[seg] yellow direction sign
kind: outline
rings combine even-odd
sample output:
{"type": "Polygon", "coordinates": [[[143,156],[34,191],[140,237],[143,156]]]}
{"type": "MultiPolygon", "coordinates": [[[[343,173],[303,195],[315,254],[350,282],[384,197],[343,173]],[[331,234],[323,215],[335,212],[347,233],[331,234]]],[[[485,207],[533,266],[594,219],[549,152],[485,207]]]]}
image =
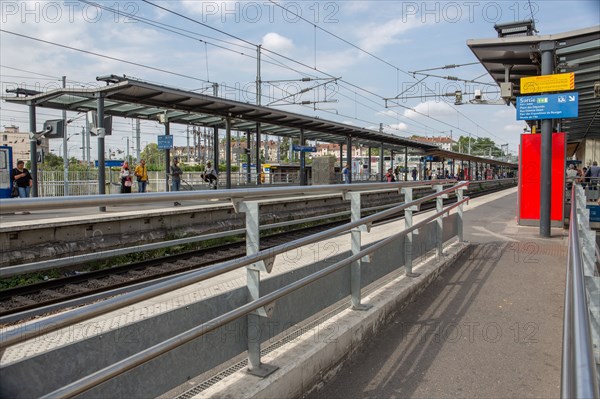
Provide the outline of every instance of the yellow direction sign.
{"type": "Polygon", "coordinates": [[[547,92],[557,91],[572,90],[574,89],[574,73],[562,73],[564,74],[542,75],[544,76],[525,77],[520,79],[520,93],[523,94],[547,92]]]}

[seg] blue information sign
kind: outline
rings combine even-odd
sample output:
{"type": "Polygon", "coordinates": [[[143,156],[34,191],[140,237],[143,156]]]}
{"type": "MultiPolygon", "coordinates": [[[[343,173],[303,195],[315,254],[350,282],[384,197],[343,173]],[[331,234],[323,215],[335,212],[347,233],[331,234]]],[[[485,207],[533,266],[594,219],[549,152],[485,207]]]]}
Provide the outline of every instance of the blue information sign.
{"type": "Polygon", "coordinates": [[[317,151],[316,147],[312,146],[303,146],[294,144],[292,145],[292,149],[293,151],[308,152],[315,152],[317,151]]]}
{"type": "Polygon", "coordinates": [[[529,96],[523,96],[517,97],[517,120],[532,120],[547,119],[574,118],[578,117],[578,92],[566,92],[566,93],[529,96]]]}
{"type": "MultiPolygon", "coordinates": [[[[124,160],[105,160],[105,167],[119,167],[123,165],[124,160]]],[[[95,160],[95,166],[98,167],[98,160],[95,160]]]]}
{"type": "Polygon", "coordinates": [[[171,135],[162,135],[158,136],[158,149],[163,150],[172,149],[173,147],[173,136],[171,135]]]}

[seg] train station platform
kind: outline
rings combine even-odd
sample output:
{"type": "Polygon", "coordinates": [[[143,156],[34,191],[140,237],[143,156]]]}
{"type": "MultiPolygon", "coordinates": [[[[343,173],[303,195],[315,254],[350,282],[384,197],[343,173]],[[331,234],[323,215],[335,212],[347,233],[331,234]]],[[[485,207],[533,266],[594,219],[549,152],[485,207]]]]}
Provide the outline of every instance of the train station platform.
{"type": "MultiPolygon", "coordinates": [[[[359,346],[342,348],[349,353],[343,362],[322,374],[322,382],[315,387],[306,387],[305,398],[470,398],[493,397],[497,398],[560,397],[560,379],[564,282],[567,248],[567,230],[552,229],[552,239],[539,239],[539,228],[517,226],[515,214],[517,195],[516,189],[509,190],[473,200],[465,211],[465,238],[472,245],[410,304],[404,304],[378,333],[359,346]]],[[[276,390],[265,387],[271,384],[286,386],[276,374],[259,383],[250,376],[237,373],[195,397],[270,397],[276,390]]],[[[378,308],[387,296],[394,297],[392,279],[389,285],[367,295],[363,302],[378,308]]],[[[342,346],[345,327],[332,330],[341,336],[328,336],[332,346],[342,346]]],[[[281,355],[272,362],[283,364],[290,360],[281,355]]],[[[302,371],[287,371],[291,378],[298,378],[302,371]]],[[[310,364],[297,362],[299,368],[310,369],[310,364]]],[[[357,317],[368,319],[370,310],[357,317]]],[[[299,352],[287,351],[300,359],[299,352]]],[[[346,316],[354,312],[348,308],[346,316]]]]}
{"type": "MultiPolygon", "coordinates": [[[[288,338],[274,337],[263,357],[263,362],[279,366],[279,370],[262,379],[245,372],[244,366],[188,377],[188,382],[163,394],[160,398],[259,397],[355,398],[360,397],[559,397],[564,282],[567,248],[567,231],[552,229],[552,238],[540,239],[538,228],[518,226],[516,222],[517,188],[512,188],[470,200],[464,211],[464,232],[468,245],[458,242],[445,249],[443,259],[428,255],[412,266],[419,277],[409,279],[402,268],[381,278],[364,289],[362,303],[373,307],[363,311],[350,310],[347,298],[325,310],[330,316],[303,328],[304,334],[288,338]],[[341,358],[342,362],[329,365],[330,358],[341,358]]],[[[95,345],[98,352],[106,354],[103,347],[122,334],[116,329],[130,325],[137,331],[162,313],[178,309],[182,312],[193,307],[199,296],[210,299],[230,290],[244,289],[245,274],[235,270],[215,282],[198,284],[121,310],[48,335],[53,339],[40,338],[7,348],[0,359],[5,371],[17,371],[31,359],[33,364],[46,357],[82,356],[77,345],[95,345]],[[90,325],[99,326],[90,334],[90,325]]],[[[139,375],[125,376],[122,382],[88,397],[110,393],[116,397],[146,397],[144,388],[162,381],[144,380],[142,369],[139,375]]],[[[290,268],[297,269],[310,260],[283,256],[277,258],[272,278],[276,278],[290,268]]],[[[402,229],[404,222],[400,220],[385,225],[374,226],[364,244],[386,238],[393,229],[402,229]]],[[[340,253],[349,249],[348,236],[344,235],[330,239],[328,245],[335,245],[340,253]]],[[[193,354],[178,351],[177,364],[197,359],[193,354]]],[[[140,337],[126,346],[132,353],[143,348],[140,337]]],[[[117,353],[101,356],[103,363],[110,364],[118,359],[117,353]]],[[[60,377],[77,371],[55,370],[60,377]]],[[[428,214],[415,215],[415,223],[428,214]]],[[[239,363],[243,355],[231,360],[239,363]]],[[[169,379],[169,374],[156,379],[169,379]]]]}
{"type": "Polygon", "coordinates": [[[547,398],[560,396],[560,376],[564,282],[567,248],[566,230],[554,229],[550,239],[540,239],[538,227],[517,226],[515,219],[516,191],[479,207],[469,207],[465,214],[465,238],[472,243],[472,248],[422,293],[419,299],[398,313],[380,333],[345,364],[337,374],[319,390],[312,393],[309,398],[393,397],[402,398],[523,398],[528,397],[547,398]]]}

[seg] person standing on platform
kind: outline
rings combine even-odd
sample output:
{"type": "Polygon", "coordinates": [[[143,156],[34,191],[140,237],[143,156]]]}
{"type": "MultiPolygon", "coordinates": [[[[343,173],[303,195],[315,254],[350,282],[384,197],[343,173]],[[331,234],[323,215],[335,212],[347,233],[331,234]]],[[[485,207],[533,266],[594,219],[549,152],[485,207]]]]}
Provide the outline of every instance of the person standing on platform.
{"type": "MultiPolygon", "coordinates": [[[[174,192],[180,191],[182,170],[181,169],[178,165],[179,163],[178,158],[174,158],[173,161],[171,168],[171,172],[170,175],[172,179],[171,191],[174,192]]],[[[175,206],[179,206],[182,204],[176,201],[174,203],[175,206]]]]}
{"type": "Polygon", "coordinates": [[[12,174],[13,184],[16,184],[18,189],[19,194],[19,198],[28,198],[30,195],[31,188],[33,184],[32,176],[28,170],[24,166],[24,161],[20,160],[17,163],[17,167],[12,170],[12,174]]]}
{"type": "Polygon", "coordinates": [[[131,191],[133,183],[132,178],[132,174],[131,172],[127,161],[125,161],[122,166],[120,173],[121,187],[121,193],[131,193],[131,191]]]}
{"type": "Polygon", "coordinates": [[[342,171],[343,179],[344,184],[350,184],[350,165],[348,164],[346,164],[342,171]]]}
{"type": "Polygon", "coordinates": [[[387,182],[395,182],[395,178],[394,176],[393,169],[391,168],[389,168],[385,176],[387,182]]]}
{"type": "Polygon", "coordinates": [[[597,161],[593,161],[592,165],[587,171],[586,177],[588,177],[589,187],[595,190],[597,187],[599,182],[600,176],[600,165],[599,167],[597,161]]]}
{"type": "Polygon", "coordinates": [[[146,192],[148,180],[148,177],[146,163],[144,159],[140,159],[140,164],[136,166],[135,171],[135,176],[137,177],[138,187],[138,192],[142,193],[146,192]]]}
{"type": "Polygon", "coordinates": [[[570,164],[566,172],[566,176],[567,186],[566,185],[567,190],[571,190],[572,188],[573,183],[576,179],[578,174],[577,170],[575,169],[575,165],[571,164],[570,164]]]}
{"type": "Polygon", "coordinates": [[[417,169],[415,168],[413,168],[411,172],[411,174],[413,181],[416,181],[417,179],[417,169]]]}
{"type": "Polygon", "coordinates": [[[182,171],[180,167],[178,166],[179,162],[177,158],[174,158],[173,163],[171,167],[172,187],[171,186],[173,192],[178,191],[180,191],[181,183],[181,179],[182,171]]]}
{"type": "Polygon", "coordinates": [[[583,167],[580,176],[581,176],[579,180],[577,181],[581,183],[582,187],[583,188],[585,189],[587,182],[588,179],[587,178],[586,179],[588,167],[583,167]]]}

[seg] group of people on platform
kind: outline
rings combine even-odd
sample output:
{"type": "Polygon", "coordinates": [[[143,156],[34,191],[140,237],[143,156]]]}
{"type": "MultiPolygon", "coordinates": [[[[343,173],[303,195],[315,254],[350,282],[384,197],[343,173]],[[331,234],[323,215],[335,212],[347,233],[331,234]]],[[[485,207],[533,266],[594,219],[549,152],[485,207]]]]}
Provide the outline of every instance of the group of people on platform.
{"type": "Polygon", "coordinates": [[[600,168],[597,161],[593,161],[592,164],[587,167],[578,168],[575,164],[569,164],[566,173],[567,189],[570,190],[573,183],[580,183],[584,188],[588,186],[592,188],[596,188],[600,183],[600,168]]]}
{"type": "Polygon", "coordinates": [[[139,164],[135,168],[132,172],[127,161],[123,163],[120,173],[121,189],[121,193],[131,193],[134,180],[135,177],[138,187],[138,192],[146,192],[148,183],[148,176],[146,164],[145,160],[141,159],[139,164]]]}
{"type": "MultiPolygon", "coordinates": [[[[465,180],[469,179],[474,180],[488,180],[514,177],[514,172],[501,172],[492,168],[488,168],[477,170],[473,170],[474,175],[469,175],[468,170],[460,169],[455,173],[447,169],[435,168],[430,169],[426,168],[421,172],[415,167],[406,172],[398,165],[396,168],[389,168],[384,175],[384,181],[389,182],[401,181],[404,179],[403,174],[409,174],[413,181],[422,180],[435,180],[448,179],[465,180]]],[[[346,164],[342,171],[343,182],[347,184],[350,183],[350,165],[346,164]]]]}
{"type": "MultiPolygon", "coordinates": [[[[149,179],[148,176],[148,171],[145,160],[141,159],[139,164],[132,171],[127,161],[123,162],[119,175],[120,179],[120,193],[131,193],[135,181],[137,184],[138,192],[143,193],[147,191],[149,179]]],[[[31,189],[33,185],[33,179],[29,170],[25,168],[25,161],[19,160],[15,168],[11,170],[12,190],[11,197],[28,198],[31,194],[31,189]]],[[[182,174],[182,170],[179,166],[179,160],[175,157],[171,165],[169,175],[171,178],[171,191],[180,191],[181,187],[182,174]]],[[[209,160],[202,175],[203,180],[208,183],[210,188],[216,189],[218,185],[218,173],[209,160]]]]}
{"type": "MultiPolygon", "coordinates": [[[[133,179],[135,178],[137,182],[139,194],[147,191],[148,185],[148,172],[145,161],[143,158],[132,172],[127,161],[123,163],[120,173],[121,189],[121,193],[132,193],[133,179]]],[[[174,158],[168,174],[171,178],[171,192],[180,191],[183,172],[179,165],[179,160],[174,158]]],[[[208,161],[202,176],[203,180],[208,183],[210,188],[217,189],[217,172],[212,166],[211,161],[208,161]]]]}

